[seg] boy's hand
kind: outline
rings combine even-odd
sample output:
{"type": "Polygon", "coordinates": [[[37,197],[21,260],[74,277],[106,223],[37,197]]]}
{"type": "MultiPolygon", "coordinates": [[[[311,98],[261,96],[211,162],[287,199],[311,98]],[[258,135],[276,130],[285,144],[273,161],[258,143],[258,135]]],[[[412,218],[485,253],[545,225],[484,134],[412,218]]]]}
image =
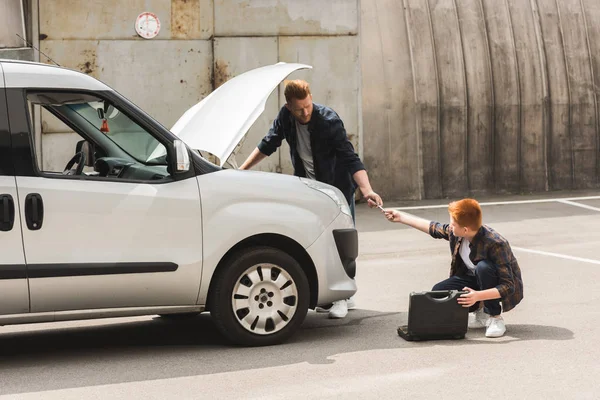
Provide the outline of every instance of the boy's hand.
{"type": "Polygon", "coordinates": [[[480,301],[479,296],[479,292],[467,287],[465,287],[461,290],[470,292],[466,294],[461,294],[457,301],[460,304],[464,307],[470,307],[476,303],[480,301]]]}
{"type": "Polygon", "coordinates": [[[402,215],[399,211],[395,210],[384,210],[385,217],[391,222],[402,222],[402,215]]]}

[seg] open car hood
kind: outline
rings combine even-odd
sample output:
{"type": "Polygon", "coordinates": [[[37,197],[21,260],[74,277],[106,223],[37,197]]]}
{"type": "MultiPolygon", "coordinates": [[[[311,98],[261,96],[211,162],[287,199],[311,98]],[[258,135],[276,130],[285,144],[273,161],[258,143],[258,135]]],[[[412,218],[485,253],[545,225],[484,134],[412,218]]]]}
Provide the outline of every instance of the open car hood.
{"type": "Polygon", "coordinates": [[[274,89],[291,73],[300,69],[311,69],[309,65],[281,62],[276,64],[254,69],[230,79],[197,104],[184,113],[170,130],[192,149],[207,151],[218,157],[221,166],[224,164],[252,125],[265,109],[266,101],[274,89]]]}

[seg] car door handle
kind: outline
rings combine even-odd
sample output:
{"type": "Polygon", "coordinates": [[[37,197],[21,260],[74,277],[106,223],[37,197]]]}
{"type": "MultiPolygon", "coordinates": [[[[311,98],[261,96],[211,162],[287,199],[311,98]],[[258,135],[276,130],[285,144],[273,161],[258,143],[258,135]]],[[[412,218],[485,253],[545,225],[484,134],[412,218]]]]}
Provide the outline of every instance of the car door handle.
{"type": "Polygon", "coordinates": [[[26,196],[25,203],[25,217],[27,225],[30,230],[39,230],[42,226],[43,221],[44,213],[43,201],[41,195],[35,193],[31,193],[26,196]]]}
{"type": "Polygon", "coordinates": [[[14,223],[15,211],[14,204],[14,200],[10,194],[0,194],[0,231],[8,231],[12,230],[14,223]]]}

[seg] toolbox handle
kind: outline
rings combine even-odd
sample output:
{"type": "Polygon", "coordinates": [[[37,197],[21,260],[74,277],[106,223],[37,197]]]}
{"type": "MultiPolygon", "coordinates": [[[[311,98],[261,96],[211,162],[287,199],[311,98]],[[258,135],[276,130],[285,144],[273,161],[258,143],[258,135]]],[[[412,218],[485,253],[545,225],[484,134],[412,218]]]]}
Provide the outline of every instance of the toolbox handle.
{"type": "Polygon", "coordinates": [[[436,291],[430,291],[425,294],[432,300],[438,302],[445,302],[449,300],[457,298],[461,294],[468,293],[467,291],[449,290],[440,290],[436,291]]]}

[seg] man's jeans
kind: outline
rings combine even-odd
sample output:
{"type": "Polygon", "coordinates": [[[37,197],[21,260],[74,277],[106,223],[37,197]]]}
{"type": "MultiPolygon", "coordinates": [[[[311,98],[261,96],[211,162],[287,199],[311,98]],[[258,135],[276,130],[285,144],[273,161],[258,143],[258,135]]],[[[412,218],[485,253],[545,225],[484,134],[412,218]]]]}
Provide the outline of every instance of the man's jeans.
{"type": "Polygon", "coordinates": [[[355,214],[355,200],[354,195],[353,195],[350,200],[349,205],[351,212],[352,217],[354,224],[355,225],[356,225],[355,214]]]}
{"type": "MultiPolygon", "coordinates": [[[[498,285],[499,280],[497,272],[497,267],[493,264],[485,260],[481,260],[476,266],[475,275],[456,275],[449,278],[436,284],[432,290],[462,290],[465,286],[478,291],[494,288],[498,285]]],[[[494,316],[501,314],[501,310],[500,299],[484,300],[484,309],[485,313],[494,316]]],[[[479,307],[479,302],[470,307],[469,311],[474,313],[479,307]]]]}

